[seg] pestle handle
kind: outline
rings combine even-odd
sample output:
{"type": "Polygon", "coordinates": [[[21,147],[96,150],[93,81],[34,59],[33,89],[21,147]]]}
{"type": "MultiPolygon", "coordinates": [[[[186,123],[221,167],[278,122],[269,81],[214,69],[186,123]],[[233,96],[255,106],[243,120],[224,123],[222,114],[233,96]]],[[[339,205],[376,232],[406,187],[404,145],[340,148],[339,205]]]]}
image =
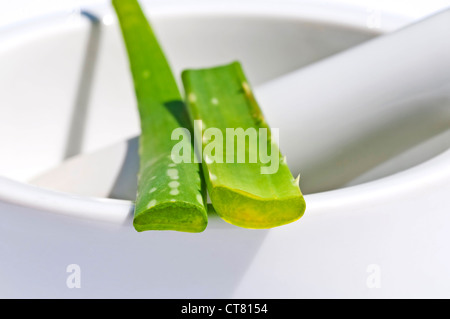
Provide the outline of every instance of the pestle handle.
{"type": "MultiPolygon", "coordinates": [[[[294,174],[299,170],[304,171],[315,165],[317,159],[333,155],[342,147],[359,139],[362,132],[368,133],[405,118],[419,116],[430,123],[420,128],[423,132],[435,130],[437,125],[450,127],[450,114],[448,102],[440,103],[427,103],[446,96],[448,101],[450,87],[450,10],[446,10],[395,32],[381,36],[321,61],[268,82],[256,88],[255,95],[271,127],[279,128],[281,150],[287,155],[288,163],[290,157],[295,158],[299,167],[293,167],[294,174]],[[304,145],[308,145],[307,152],[298,154],[304,145]]],[[[382,147],[398,147],[387,142],[382,147]]],[[[414,128],[409,128],[411,132],[414,136],[414,128]]],[[[350,159],[352,153],[347,153],[350,159]]]]}

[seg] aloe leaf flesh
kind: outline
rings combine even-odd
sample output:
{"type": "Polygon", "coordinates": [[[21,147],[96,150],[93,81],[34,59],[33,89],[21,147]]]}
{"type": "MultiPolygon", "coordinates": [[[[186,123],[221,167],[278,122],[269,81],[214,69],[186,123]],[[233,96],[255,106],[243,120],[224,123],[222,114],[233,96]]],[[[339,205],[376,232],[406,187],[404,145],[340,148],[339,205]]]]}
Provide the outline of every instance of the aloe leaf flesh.
{"type": "Polygon", "coordinates": [[[298,185],[299,179],[294,179],[286,163],[257,103],[239,62],[234,62],[230,64],[206,69],[186,70],[182,73],[182,78],[192,123],[197,127],[197,144],[202,153],[202,163],[205,179],[212,204],[218,215],[227,222],[241,227],[259,229],[279,226],[298,220],[305,212],[305,201],[298,185]],[[243,136],[249,140],[239,146],[237,135],[229,134],[239,128],[250,136],[243,136]],[[251,132],[256,133],[259,152],[250,141],[251,132]],[[261,155],[272,154],[272,160],[278,164],[270,168],[268,158],[261,155]],[[246,156],[239,160],[239,151],[246,156]]]}
{"type": "Polygon", "coordinates": [[[189,117],[183,99],[163,51],[150,25],[139,4],[136,0],[113,0],[112,3],[116,11],[128,55],[135,91],[140,118],[141,130],[139,145],[140,166],[138,176],[138,188],[134,214],[133,225],[137,231],[154,230],[171,230],[189,232],[201,232],[207,227],[206,190],[201,174],[201,166],[193,160],[189,163],[175,163],[171,156],[171,150],[177,142],[171,139],[172,132],[176,129],[182,127],[190,129],[189,117]]]}

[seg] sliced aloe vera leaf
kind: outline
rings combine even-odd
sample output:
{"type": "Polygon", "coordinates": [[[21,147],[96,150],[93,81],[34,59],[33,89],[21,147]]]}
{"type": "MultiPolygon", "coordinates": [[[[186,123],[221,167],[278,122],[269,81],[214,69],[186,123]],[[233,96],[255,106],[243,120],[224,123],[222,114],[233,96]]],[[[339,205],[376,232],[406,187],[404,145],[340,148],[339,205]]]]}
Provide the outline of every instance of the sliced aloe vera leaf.
{"type": "Polygon", "coordinates": [[[189,163],[174,163],[171,154],[172,148],[178,142],[171,138],[173,131],[181,127],[190,129],[189,117],[184,103],[168,62],[148,21],[139,4],[136,0],[113,0],[112,2],[117,14],[128,55],[132,74],[140,117],[141,131],[139,146],[140,166],[138,176],[138,187],[133,224],[137,231],[154,230],[172,230],[190,232],[202,232],[207,226],[206,197],[206,189],[201,178],[201,166],[193,160],[189,163]]]}
{"type": "Polygon", "coordinates": [[[191,120],[197,128],[196,135],[202,137],[196,139],[202,154],[202,162],[205,179],[212,204],[218,215],[228,222],[245,228],[269,228],[286,224],[299,219],[305,212],[305,202],[298,184],[298,179],[294,179],[273,137],[261,111],[253,95],[240,63],[234,62],[227,65],[207,69],[185,70],[182,75],[191,120]],[[256,144],[250,142],[250,136],[240,147],[234,134],[227,134],[227,130],[234,130],[242,128],[241,132],[256,135],[256,144]],[[246,156],[239,159],[239,151],[246,156]],[[261,156],[266,154],[273,154],[273,157],[261,156]]]}

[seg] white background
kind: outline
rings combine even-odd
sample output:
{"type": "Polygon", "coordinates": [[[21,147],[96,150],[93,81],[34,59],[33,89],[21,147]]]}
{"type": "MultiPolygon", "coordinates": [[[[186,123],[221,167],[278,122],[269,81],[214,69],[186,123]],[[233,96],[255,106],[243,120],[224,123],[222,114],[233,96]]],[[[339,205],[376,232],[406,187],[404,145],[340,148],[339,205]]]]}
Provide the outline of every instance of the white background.
{"type": "MultiPolygon", "coordinates": [[[[85,6],[91,4],[98,4],[108,2],[108,0],[13,0],[0,0],[0,27],[54,11],[69,11],[81,6],[85,6]]],[[[420,18],[445,8],[450,7],[450,0],[327,0],[321,2],[327,2],[332,3],[337,2],[344,3],[371,8],[376,8],[384,11],[396,13],[415,18],[420,18]]],[[[202,1],[211,3],[212,1],[229,3],[240,1],[234,0],[204,0],[202,1]]],[[[159,2],[170,3],[171,0],[140,0],[143,2],[159,2]]],[[[276,0],[248,0],[256,3],[261,3],[261,1],[278,1],[276,0]]],[[[283,0],[287,2],[295,3],[303,0],[283,0]]],[[[200,2],[203,0],[186,0],[186,4],[190,1],[200,2]]]]}

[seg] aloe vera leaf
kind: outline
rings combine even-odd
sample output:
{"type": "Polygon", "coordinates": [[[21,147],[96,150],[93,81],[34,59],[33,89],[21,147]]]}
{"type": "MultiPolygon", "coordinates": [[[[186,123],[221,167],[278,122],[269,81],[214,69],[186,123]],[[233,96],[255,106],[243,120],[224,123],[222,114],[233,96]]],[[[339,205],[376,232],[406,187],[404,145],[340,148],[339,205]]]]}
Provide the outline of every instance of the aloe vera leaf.
{"type": "Polygon", "coordinates": [[[220,217],[226,221],[235,225],[248,228],[269,228],[286,224],[298,220],[305,212],[305,202],[298,184],[299,180],[294,179],[285,161],[281,154],[276,142],[253,95],[247,80],[239,63],[234,62],[227,65],[207,69],[185,70],[182,75],[191,121],[198,126],[200,119],[202,128],[198,128],[197,137],[201,133],[202,138],[197,145],[201,145],[203,170],[207,187],[213,207],[220,217]],[[231,142],[226,129],[242,128],[246,133],[249,128],[258,133],[257,138],[259,149],[264,146],[275,154],[274,159],[278,161],[279,167],[271,173],[262,173],[269,163],[267,159],[260,156],[250,162],[250,158],[255,154],[255,148],[250,146],[250,137],[245,144],[245,158],[244,163],[239,163],[237,155],[238,149],[238,144],[236,139],[234,146],[227,149],[226,144],[231,142]],[[220,148],[220,141],[215,144],[213,157],[205,151],[217,138],[216,134],[207,133],[209,128],[219,129],[223,140],[220,148]],[[266,129],[267,139],[263,139],[259,129],[266,129]]]}
{"type": "Polygon", "coordinates": [[[133,224],[137,231],[154,230],[172,230],[190,232],[201,232],[207,227],[207,215],[205,202],[206,190],[201,175],[201,166],[193,160],[189,163],[174,163],[171,156],[172,147],[178,142],[171,139],[171,135],[174,130],[181,127],[189,129],[190,125],[187,110],[169,65],[154,33],[139,4],[136,0],[112,0],[113,5],[116,11],[127,51],[134,84],[140,118],[141,132],[139,143],[140,166],[138,176],[138,187],[133,224]]]}

